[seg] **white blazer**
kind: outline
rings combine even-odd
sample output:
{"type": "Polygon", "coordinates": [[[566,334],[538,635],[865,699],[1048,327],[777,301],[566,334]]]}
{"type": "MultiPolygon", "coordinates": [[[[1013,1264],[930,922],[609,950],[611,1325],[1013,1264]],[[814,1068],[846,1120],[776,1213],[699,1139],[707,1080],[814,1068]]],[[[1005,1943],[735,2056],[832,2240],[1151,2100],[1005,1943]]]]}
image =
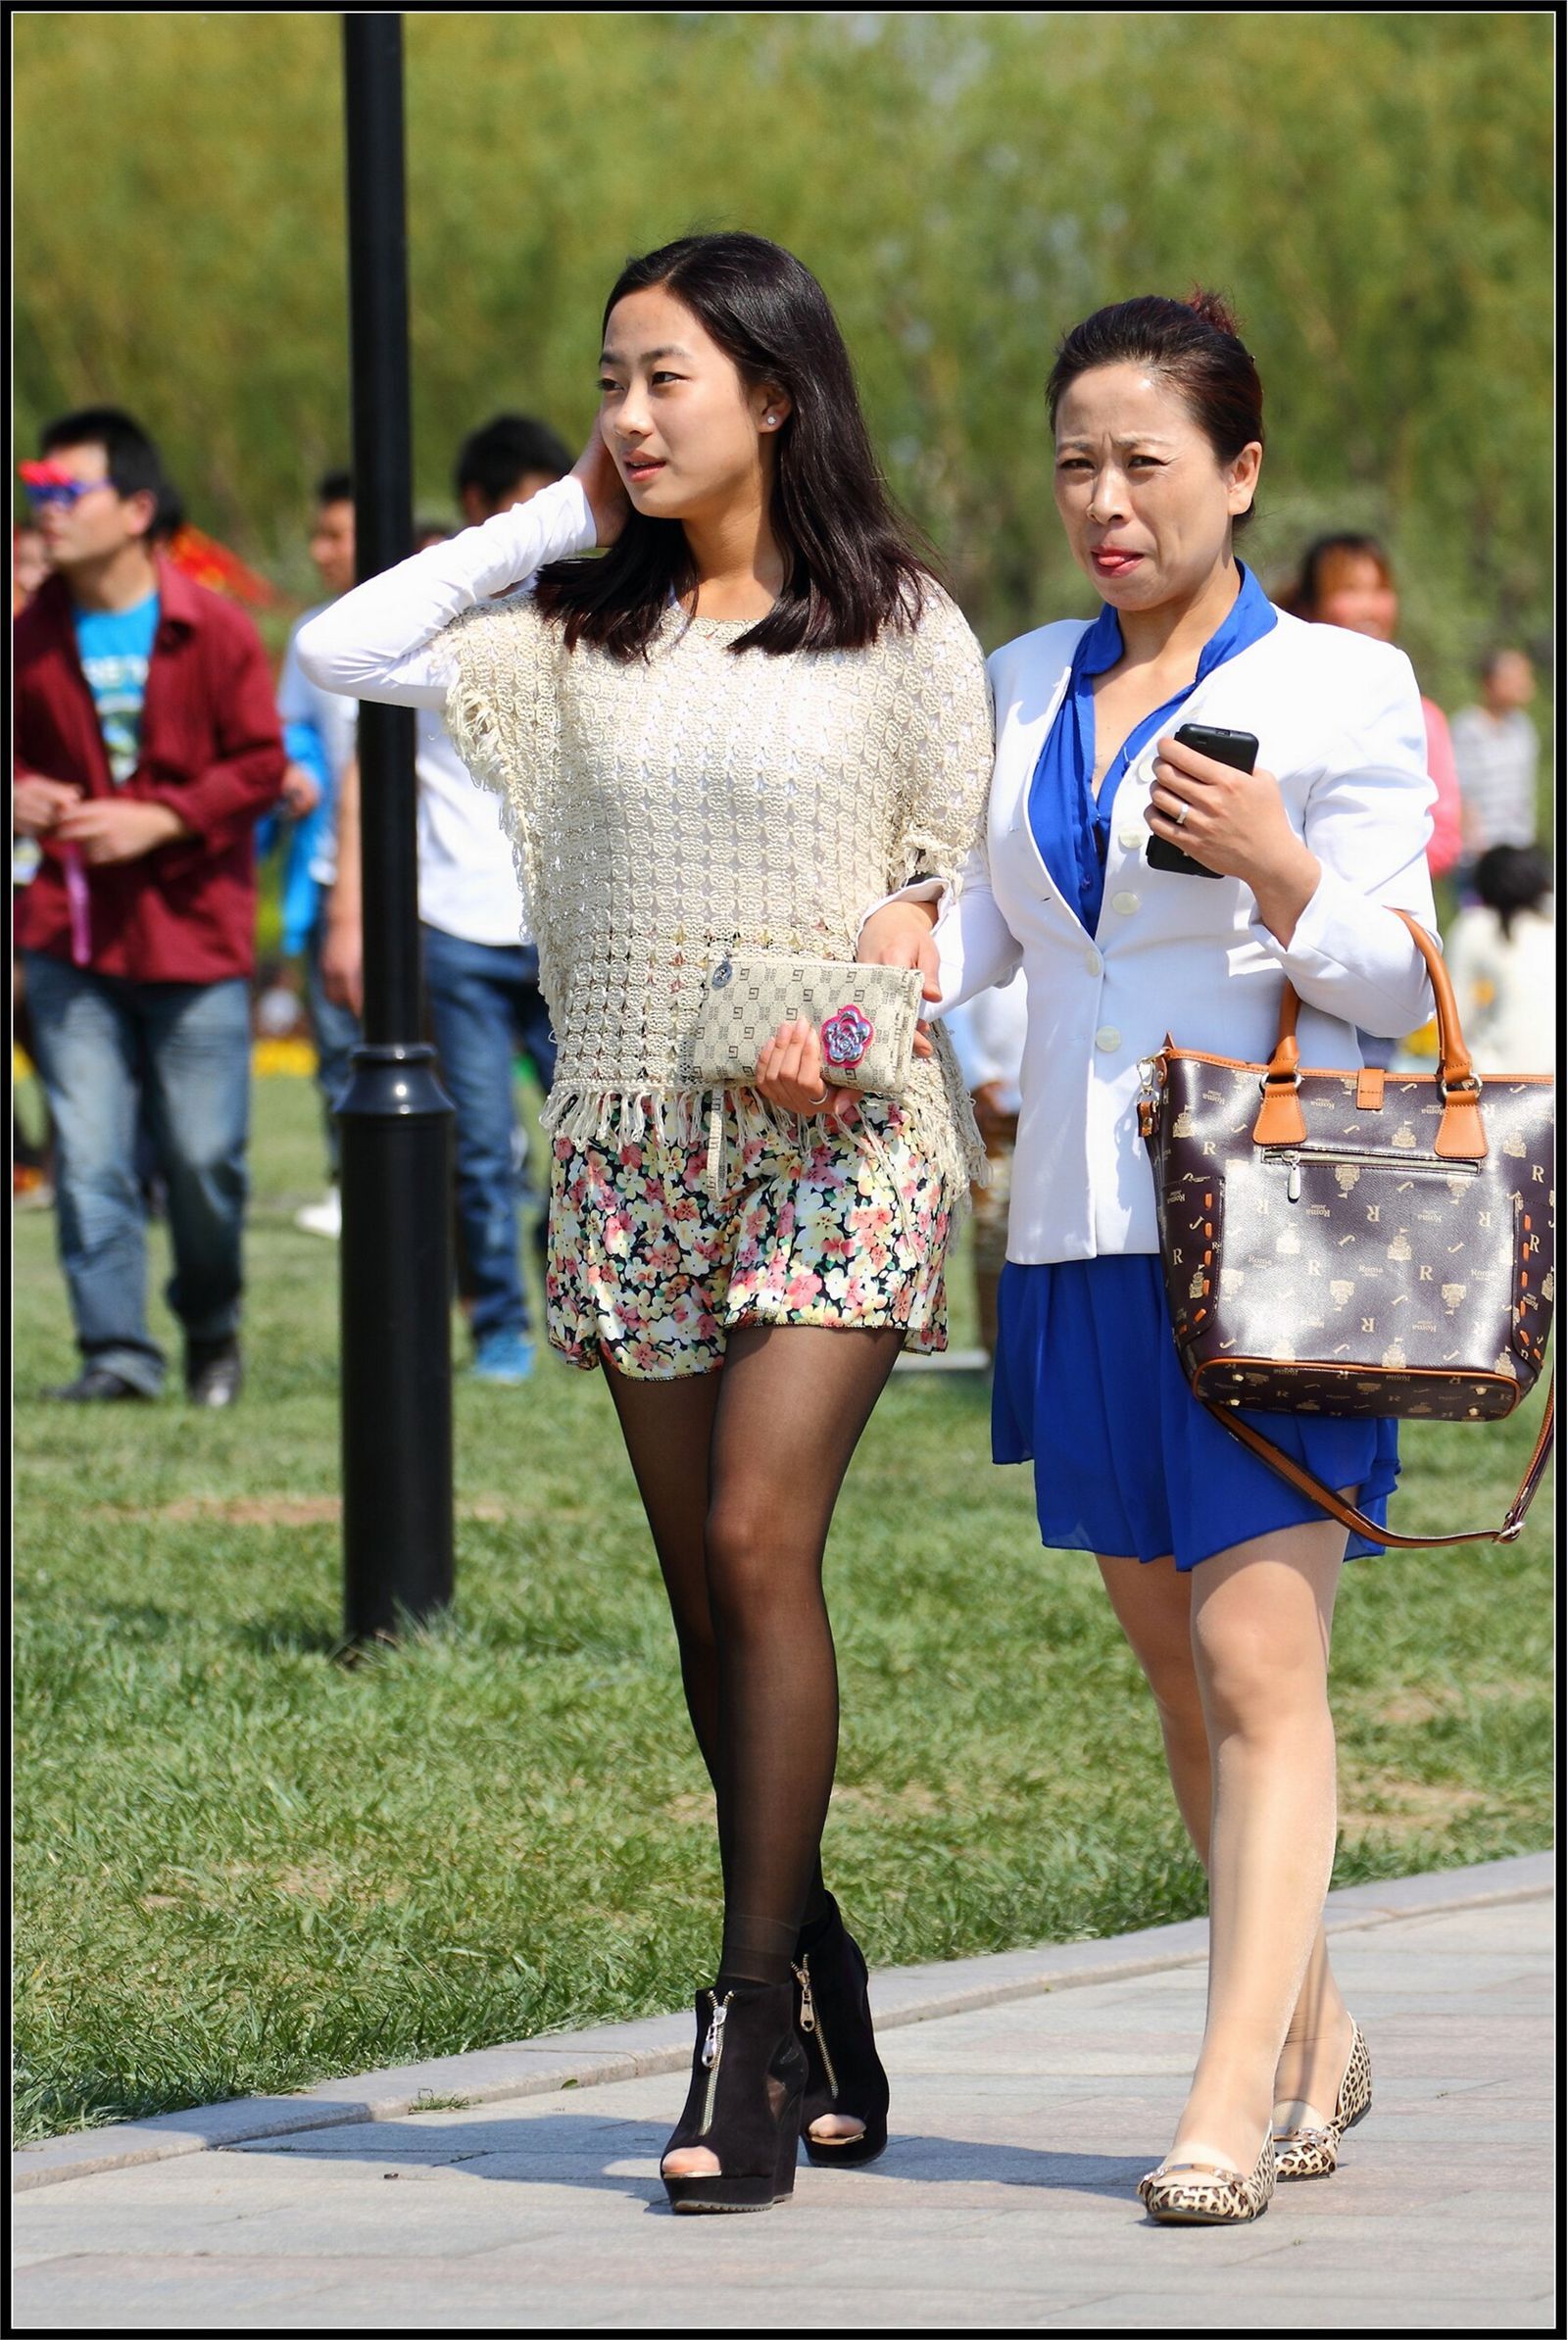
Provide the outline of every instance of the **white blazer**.
{"type": "Polygon", "coordinates": [[[1414,674],[1403,653],[1356,634],[1279,613],[1277,627],[1220,666],[1195,689],[1174,719],[1254,732],[1259,765],[1277,776],[1291,823],[1322,864],[1322,879],[1285,950],[1259,921],[1250,888],[1232,878],[1209,880],[1149,868],[1144,856],[1155,744],[1152,741],[1129,767],[1115,795],[1102,910],[1092,936],[1048,875],[1027,819],[1027,795],[1039,755],[1065,690],[1082,620],[1049,624],[1000,649],[989,660],[999,733],[984,855],[977,854],[937,921],[944,1010],[1023,970],[1029,1002],[1006,1256],[1026,1264],[1158,1250],[1152,1178],[1134,1113],[1141,1062],[1165,1041],[1256,1062],[1271,1054],[1286,973],[1300,995],[1299,1056],[1305,1066],[1358,1067],[1357,1026],[1377,1036],[1406,1035],[1434,1012],[1429,978],[1407,931],[1380,905],[1399,905],[1436,932],[1425,852],[1436,791],[1427,774],[1424,724],[1414,674]]]}

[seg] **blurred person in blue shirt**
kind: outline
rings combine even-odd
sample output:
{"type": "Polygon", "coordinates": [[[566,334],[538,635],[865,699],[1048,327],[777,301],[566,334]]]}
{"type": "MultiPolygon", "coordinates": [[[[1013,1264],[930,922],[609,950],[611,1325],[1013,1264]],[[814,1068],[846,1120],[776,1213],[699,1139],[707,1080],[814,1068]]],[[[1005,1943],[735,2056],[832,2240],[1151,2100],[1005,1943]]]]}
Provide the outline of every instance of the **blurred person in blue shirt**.
{"type": "MultiPolygon", "coordinates": [[[[335,1240],[342,1230],[335,1109],[347,1082],[361,1028],[353,1007],[329,994],[320,971],[329,899],[337,870],[337,824],[343,775],[356,751],[356,704],[312,684],[299,667],[295,645],[300,628],[327,603],[322,601],[304,612],[288,638],[278,687],[278,707],[290,767],[282,806],[261,848],[279,843],[284,853],[281,947],[286,957],[303,961],[307,1014],[318,1059],[317,1079],[323,1106],[329,1186],[325,1198],[297,1212],[295,1222],[302,1230],[335,1240]]],[[[345,469],[326,473],[318,485],[309,550],[328,600],[335,599],[355,583],[355,515],[351,475],[345,469]]]]}

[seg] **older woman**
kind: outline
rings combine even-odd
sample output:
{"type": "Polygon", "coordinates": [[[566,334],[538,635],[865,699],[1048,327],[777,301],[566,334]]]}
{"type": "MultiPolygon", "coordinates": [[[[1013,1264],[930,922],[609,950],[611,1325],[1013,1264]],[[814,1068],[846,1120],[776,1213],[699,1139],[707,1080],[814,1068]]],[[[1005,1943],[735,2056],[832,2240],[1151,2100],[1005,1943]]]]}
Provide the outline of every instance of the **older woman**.
{"type": "MultiPolygon", "coordinates": [[[[1302,1060],[1356,1065],[1356,1031],[1402,1035],[1431,1013],[1428,979],[1396,904],[1433,923],[1426,851],[1431,800],[1419,698],[1407,659],[1389,645],[1280,613],[1233,553],[1233,536],[1250,514],[1262,457],[1262,396],[1255,367],[1218,300],[1137,299],[1098,312],[1064,337],[1050,382],[1057,508],[1073,553],[1104,605],[1097,620],[1048,623],[991,658],[999,733],[985,857],[955,896],[911,888],[866,921],[862,955],[925,965],[949,1007],[1023,968],[1029,1012],[994,1397],[994,1458],[1033,1462],[1044,1542],[1095,1553],[1114,1610],[1152,1687],[1179,1808],[1209,1877],[1210,1963],[1205,2037],[1170,2154],[1139,2188],[1154,2219],[1216,2222],[1259,2215],[1277,2180],[1332,2170],[1341,2135],[1371,2102],[1367,2049],[1334,1983],[1320,1921],[1335,1846],[1335,1741],[1327,1698],[1328,1641],[1347,1533],[1233,1442],[1191,1394],[1176,1356],[1160,1280],[1153,1188],[1135,1120],[1140,1064],[1165,1038],[1253,1062],[1270,1054],[1286,976],[1299,993],[1302,1060]],[[1255,734],[1258,768],[1240,772],[1173,737],[1186,721],[1255,734]],[[1187,855],[1186,868],[1150,859],[1153,839],[1187,855]]],[[[1398,1468],[1394,1424],[1268,1415],[1272,1436],[1380,1520],[1398,1468]]]]}

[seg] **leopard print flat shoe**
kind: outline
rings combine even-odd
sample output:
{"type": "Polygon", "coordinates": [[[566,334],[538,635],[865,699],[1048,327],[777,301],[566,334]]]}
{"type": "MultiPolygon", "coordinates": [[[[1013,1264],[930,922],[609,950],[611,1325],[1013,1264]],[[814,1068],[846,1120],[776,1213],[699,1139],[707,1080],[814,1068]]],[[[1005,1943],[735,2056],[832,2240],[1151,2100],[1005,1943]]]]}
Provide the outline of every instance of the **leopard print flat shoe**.
{"type": "Polygon", "coordinates": [[[1327,2124],[1276,2128],[1271,2132],[1276,2155],[1276,2177],[1281,2181],[1327,2177],[1337,2169],[1339,2147],[1346,2132],[1365,2117],[1373,2102],[1369,2052],[1358,2024],[1352,2020],[1352,2044],[1347,2068],[1338,2092],[1334,2113],[1327,2124]]]}
{"type": "Polygon", "coordinates": [[[1272,2135],[1266,2137],[1256,2167],[1249,2177],[1234,2169],[1187,2162],[1163,2164],[1141,2179],[1137,2191],[1152,2220],[1158,2223],[1217,2224],[1246,2221],[1261,2216],[1267,2208],[1277,2177],[1272,2135]]]}

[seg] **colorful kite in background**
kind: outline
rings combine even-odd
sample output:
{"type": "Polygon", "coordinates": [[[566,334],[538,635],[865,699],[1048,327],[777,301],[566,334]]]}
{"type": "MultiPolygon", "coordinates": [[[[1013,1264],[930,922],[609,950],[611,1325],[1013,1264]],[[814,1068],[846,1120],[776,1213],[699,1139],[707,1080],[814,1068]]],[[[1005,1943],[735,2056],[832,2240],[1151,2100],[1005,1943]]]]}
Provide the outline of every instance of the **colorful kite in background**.
{"type": "Polygon", "coordinates": [[[181,522],[165,549],[168,557],[185,573],[208,588],[254,607],[272,607],[281,599],[276,589],[225,547],[187,522],[181,522]]]}

